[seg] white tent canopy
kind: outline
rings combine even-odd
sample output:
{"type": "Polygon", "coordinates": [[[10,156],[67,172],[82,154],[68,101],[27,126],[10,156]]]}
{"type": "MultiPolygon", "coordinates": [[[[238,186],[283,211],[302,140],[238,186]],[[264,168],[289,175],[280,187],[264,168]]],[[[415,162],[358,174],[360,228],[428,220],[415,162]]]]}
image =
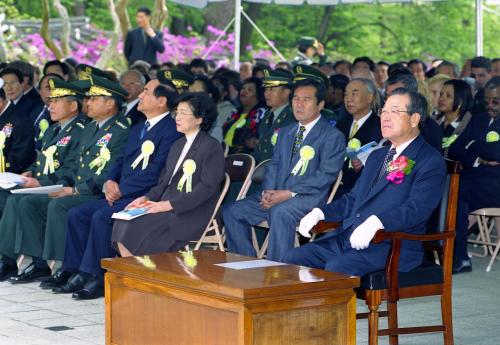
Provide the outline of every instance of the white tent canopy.
{"type": "MultiPolygon", "coordinates": [[[[232,21],[228,24],[224,30],[224,34],[234,21],[235,42],[234,59],[234,66],[237,70],[239,66],[240,45],[241,19],[242,14],[249,21],[275,52],[279,57],[284,58],[264,34],[244,11],[241,5],[242,0],[174,0],[170,1],[184,5],[200,8],[206,7],[208,3],[218,3],[230,1],[235,1],[235,16],[232,21]]],[[[247,2],[268,4],[273,3],[280,5],[301,5],[305,4],[314,5],[335,5],[344,4],[367,3],[409,3],[414,2],[418,3],[438,1],[445,1],[443,0],[243,0],[247,2]]],[[[483,0],[475,0],[476,8],[476,55],[483,55],[483,0]]],[[[500,0],[485,0],[487,4],[493,4],[498,5],[500,0]]],[[[221,34],[217,41],[223,36],[221,34]]]]}

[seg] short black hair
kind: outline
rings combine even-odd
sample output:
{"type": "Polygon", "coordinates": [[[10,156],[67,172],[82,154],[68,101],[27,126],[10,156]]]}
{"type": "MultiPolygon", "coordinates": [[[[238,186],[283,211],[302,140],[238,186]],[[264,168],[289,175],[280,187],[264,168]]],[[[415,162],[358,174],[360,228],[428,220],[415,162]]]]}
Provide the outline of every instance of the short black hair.
{"type": "Polygon", "coordinates": [[[486,89],[494,89],[500,87],[500,76],[497,76],[493,77],[486,83],[485,88],[486,89]]]}
{"type": "Polygon", "coordinates": [[[15,61],[11,62],[6,66],[9,67],[14,68],[18,70],[22,73],[23,77],[22,81],[21,79],[21,83],[23,82],[24,78],[24,77],[28,77],[28,83],[29,85],[33,85],[34,75],[34,70],[33,66],[29,63],[24,61],[18,60],[15,61]]]}
{"type": "Polygon", "coordinates": [[[489,73],[491,70],[491,60],[488,58],[483,56],[479,56],[472,59],[471,60],[471,68],[483,68],[487,70],[489,73]]]}
{"type": "Polygon", "coordinates": [[[66,75],[69,73],[69,69],[67,64],[58,60],[51,60],[45,63],[43,70],[43,73],[45,76],[47,68],[51,66],[59,66],[61,69],[64,75],[66,75]]]}
{"type": "Polygon", "coordinates": [[[187,92],[180,95],[177,100],[177,104],[184,102],[187,103],[193,112],[195,118],[202,118],[202,122],[200,126],[200,129],[206,132],[210,130],[217,117],[217,109],[215,104],[211,98],[208,94],[200,92],[187,92]]]}
{"type": "Polygon", "coordinates": [[[148,16],[151,16],[151,10],[147,7],[141,7],[137,9],[136,13],[143,13],[148,16]]]}
{"type": "Polygon", "coordinates": [[[157,98],[161,97],[165,97],[167,100],[167,107],[169,110],[175,108],[177,104],[177,100],[178,94],[174,91],[163,85],[158,85],[153,91],[153,95],[157,98]]]}
{"type": "Polygon", "coordinates": [[[427,66],[422,60],[418,59],[413,59],[409,61],[407,65],[408,65],[408,67],[413,64],[420,64],[422,67],[425,73],[426,69],[427,71],[427,66]]]}
{"type": "Polygon", "coordinates": [[[313,79],[304,79],[296,82],[293,87],[292,91],[290,95],[290,100],[292,100],[297,89],[304,87],[312,87],[316,89],[315,96],[317,100],[318,105],[321,101],[325,101],[326,89],[325,85],[322,83],[313,79]]]}
{"type": "MultiPolygon", "coordinates": [[[[443,60],[437,67],[438,70],[441,67],[450,67],[452,68],[454,73],[454,77],[458,76],[459,74],[459,70],[458,65],[452,62],[447,60],[443,60]]],[[[471,65],[472,67],[472,64],[471,65]]]]}
{"type": "Polygon", "coordinates": [[[258,102],[257,107],[265,106],[265,98],[264,93],[265,91],[263,85],[263,81],[259,78],[255,77],[251,77],[246,79],[242,82],[242,87],[246,84],[254,84],[256,88],[256,92],[257,100],[258,102]]]}
{"type": "Polygon", "coordinates": [[[393,73],[391,74],[390,74],[386,82],[386,86],[393,85],[398,83],[402,83],[404,88],[413,92],[418,92],[418,83],[415,77],[410,73],[393,73]]]}
{"type": "Polygon", "coordinates": [[[208,66],[206,61],[200,58],[195,58],[190,62],[189,67],[191,68],[196,67],[194,68],[200,67],[204,69],[205,73],[209,72],[208,71],[208,66]]]}
{"type": "Polygon", "coordinates": [[[203,83],[205,90],[206,93],[210,95],[215,102],[218,102],[220,95],[219,96],[219,91],[218,89],[208,77],[204,75],[198,75],[194,77],[194,82],[198,81],[202,83],[203,83]]]}
{"type": "Polygon", "coordinates": [[[23,73],[19,70],[15,68],[11,67],[7,67],[0,71],[0,78],[6,75],[10,74],[15,75],[19,82],[21,85],[24,79],[23,73]]]}
{"type": "Polygon", "coordinates": [[[379,65],[383,65],[389,67],[390,65],[387,61],[381,60],[376,64],[379,65]]]}
{"type": "Polygon", "coordinates": [[[473,105],[473,100],[471,88],[468,83],[462,80],[458,79],[453,79],[445,82],[443,85],[451,85],[454,90],[454,96],[452,108],[452,111],[455,111],[460,108],[459,113],[459,120],[461,120],[467,111],[471,109],[473,105]]]}
{"type": "Polygon", "coordinates": [[[409,74],[413,74],[410,70],[404,63],[400,62],[397,62],[390,65],[389,64],[388,72],[388,76],[389,76],[395,73],[409,74]]]}
{"type": "Polygon", "coordinates": [[[338,75],[333,75],[329,77],[330,85],[335,89],[340,89],[344,92],[346,87],[349,82],[349,78],[347,76],[340,74],[336,74],[338,75]]]}
{"type": "Polygon", "coordinates": [[[363,57],[357,57],[354,61],[352,65],[353,67],[358,63],[362,62],[366,63],[369,67],[370,71],[374,72],[376,67],[374,61],[370,58],[366,56],[361,56],[363,57]]]}
{"type": "Polygon", "coordinates": [[[340,65],[345,64],[349,66],[349,70],[350,68],[351,70],[352,66],[351,62],[341,59],[343,60],[340,60],[336,61],[333,65],[334,70],[340,65]]]}
{"type": "Polygon", "coordinates": [[[410,101],[408,105],[406,110],[410,116],[415,113],[420,114],[419,129],[423,128],[428,112],[428,106],[426,98],[421,94],[416,91],[411,90],[407,88],[397,88],[390,96],[397,95],[403,95],[408,96],[410,101]]]}
{"type": "Polygon", "coordinates": [[[493,64],[500,61],[500,58],[495,58],[491,59],[491,64],[493,64]]]}
{"type": "Polygon", "coordinates": [[[47,73],[49,74],[44,74],[39,80],[38,86],[39,84],[40,86],[44,79],[49,78],[54,79],[58,79],[64,81],[64,79],[61,75],[53,73],[47,73]]]}

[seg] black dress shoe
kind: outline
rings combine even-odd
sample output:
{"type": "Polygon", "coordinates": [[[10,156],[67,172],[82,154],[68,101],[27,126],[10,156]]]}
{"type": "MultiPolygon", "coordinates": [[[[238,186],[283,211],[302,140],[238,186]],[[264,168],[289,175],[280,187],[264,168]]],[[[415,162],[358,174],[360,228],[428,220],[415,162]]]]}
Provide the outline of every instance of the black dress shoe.
{"type": "Polygon", "coordinates": [[[59,286],[54,287],[52,290],[55,293],[72,293],[82,289],[87,282],[88,281],[83,275],[79,273],[75,273],[69,278],[67,282],[59,286]]]}
{"type": "Polygon", "coordinates": [[[2,261],[0,261],[0,281],[4,281],[8,279],[13,276],[17,275],[18,274],[18,270],[17,266],[13,265],[9,265],[2,261]]]}
{"type": "Polygon", "coordinates": [[[14,276],[9,279],[9,282],[13,284],[18,284],[29,283],[42,278],[50,277],[51,273],[50,267],[42,268],[37,267],[32,263],[26,267],[19,275],[14,276]]]}
{"type": "Polygon", "coordinates": [[[72,298],[76,300],[89,300],[99,298],[104,296],[104,288],[103,284],[102,279],[98,278],[94,278],[88,282],[82,289],[73,293],[72,298]]]}
{"type": "Polygon", "coordinates": [[[72,274],[72,272],[65,270],[61,268],[61,269],[57,270],[55,274],[53,276],[46,280],[42,282],[41,283],[39,287],[43,289],[51,289],[57,287],[58,287],[64,284],[68,281],[72,274]]]}
{"type": "Polygon", "coordinates": [[[452,273],[455,274],[460,273],[471,272],[472,270],[472,266],[470,258],[465,260],[462,260],[458,262],[454,262],[453,264],[452,273]]]}

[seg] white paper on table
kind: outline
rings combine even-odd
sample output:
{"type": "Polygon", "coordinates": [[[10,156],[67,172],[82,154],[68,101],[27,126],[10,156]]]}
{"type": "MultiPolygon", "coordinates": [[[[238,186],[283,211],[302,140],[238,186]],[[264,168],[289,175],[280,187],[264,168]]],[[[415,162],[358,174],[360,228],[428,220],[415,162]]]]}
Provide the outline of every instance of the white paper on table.
{"type": "Polygon", "coordinates": [[[229,262],[225,263],[215,264],[214,265],[226,268],[238,270],[255,268],[259,268],[276,266],[287,265],[286,263],[277,262],[264,259],[260,259],[258,260],[254,260],[234,262],[229,262]]]}
{"type": "Polygon", "coordinates": [[[48,194],[60,191],[63,187],[63,185],[54,185],[50,186],[45,186],[41,187],[29,188],[15,189],[10,191],[11,193],[16,194],[48,194]]]}
{"type": "Polygon", "coordinates": [[[11,183],[20,184],[23,182],[24,178],[25,177],[21,175],[8,172],[3,172],[5,173],[0,173],[0,183],[2,184],[7,183],[11,183]]]}

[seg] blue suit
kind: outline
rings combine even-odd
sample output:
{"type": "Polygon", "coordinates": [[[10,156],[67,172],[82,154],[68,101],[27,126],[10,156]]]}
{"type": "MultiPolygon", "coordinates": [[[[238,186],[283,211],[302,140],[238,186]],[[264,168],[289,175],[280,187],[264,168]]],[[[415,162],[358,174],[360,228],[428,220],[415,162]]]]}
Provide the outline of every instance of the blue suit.
{"type": "Polygon", "coordinates": [[[105,199],[87,202],[71,209],[68,214],[67,232],[63,267],[68,270],[77,270],[98,275],[103,273],[100,267],[100,258],[114,257],[115,253],[111,246],[111,237],[113,222],[110,215],[124,209],[126,205],[136,198],[145,194],[152,186],[156,185],[172,144],[181,136],[176,130],[175,122],[169,114],[148,131],[141,140],[140,136],[144,124],[139,124],[131,128],[130,134],[122,155],[112,167],[107,178],[118,183],[122,197],[110,206],[105,199]],[[133,169],[131,165],[141,153],[141,145],[148,140],[154,143],[155,148],[154,152],[149,158],[149,165],[142,171],[142,162],[133,169]]]}
{"type": "MultiPolygon", "coordinates": [[[[293,250],[284,258],[285,262],[296,264],[359,276],[384,268],[390,248],[390,241],[379,244],[370,244],[368,248],[361,250],[355,250],[351,248],[349,239],[353,231],[369,217],[373,215],[378,217],[387,231],[399,231],[415,234],[425,234],[427,220],[438,204],[442,194],[446,176],[446,171],[443,157],[419,135],[401,154],[416,162],[411,173],[405,177],[401,184],[394,184],[383,177],[378,176],[390,147],[385,147],[375,151],[370,155],[365,167],[351,192],[322,208],[326,221],[342,222],[342,227],[326,235],[320,239],[293,250]]],[[[399,269],[403,271],[408,271],[420,265],[423,257],[423,250],[420,243],[412,241],[403,241],[399,269]]]]}
{"type": "Polygon", "coordinates": [[[281,131],[274,152],[272,160],[267,168],[263,185],[263,190],[289,190],[297,195],[268,209],[263,208],[259,205],[261,192],[254,194],[245,199],[231,204],[223,209],[223,216],[227,237],[228,251],[250,256],[256,256],[251,240],[251,225],[257,225],[266,219],[270,227],[269,242],[267,257],[272,260],[280,260],[294,245],[295,230],[300,219],[313,208],[324,204],[331,186],[338,174],[343,164],[345,151],[345,140],[342,134],[326,120],[321,118],[312,128],[303,141],[302,146],[311,146],[315,152],[314,157],[308,163],[308,167],[303,175],[291,173],[300,158],[299,154],[292,154],[292,149],[299,124],[295,123],[285,127],[281,131]]]}
{"type": "Polygon", "coordinates": [[[454,260],[468,260],[467,243],[468,214],[477,209],[491,207],[500,207],[500,166],[496,166],[481,164],[474,167],[476,160],[479,158],[485,161],[491,161],[500,162],[500,141],[490,142],[486,142],[486,137],[489,132],[495,132],[500,134],[500,118],[495,119],[490,125],[491,119],[487,114],[480,114],[472,117],[469,123],[464,131],[450,147],[448,153],[448,157],[461,162],[463,167],[461,175],[457,213],[457,232],[456,234],[454,260]]]}

